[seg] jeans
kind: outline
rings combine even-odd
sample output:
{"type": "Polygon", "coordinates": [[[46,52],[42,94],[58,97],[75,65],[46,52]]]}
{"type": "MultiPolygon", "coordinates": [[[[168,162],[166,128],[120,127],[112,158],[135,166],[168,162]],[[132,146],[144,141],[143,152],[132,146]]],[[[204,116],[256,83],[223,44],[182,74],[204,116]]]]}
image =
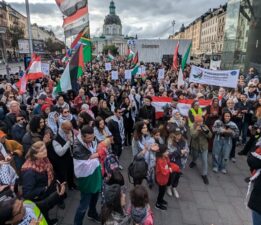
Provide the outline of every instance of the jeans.
{"type": "Polygon", "coordinates": [[[252,211],[252,215],[253,225],[260,225],[261,223],[261,214],[260,214],[257,212],[253,210],[252,211]]]}
{"type": "Polygon", "coordinates": [[[213,163],[213,168],[216,168],[222,170],[222,169],[226,169],[227,164],[229,160],[230,152],[232,148],[232,139],[216,136],[214,140],[213,147],[212,157],[213,163]]]}
{"type": "Polygon", "coordinates": [[[178,186],[180,177],[181,177],[181,173],[172,172],[170,175],[169,182],[168,181],[168,186],[172,186],[170,187],[175,188],[178,186]]]}
{"type": "Polygon", "coordinates": [[[88,215],[92,215],[97,214],[96,208],[97,200],[98,202],[99,193],[92,194],[90,193],[81,193],[81,196],[80,203],[77,209],[74,220],[74,225],[82,225],[85,214],[88,208],[89,208],[89,210],[88,215]]]}
{"type": "Polygon", "coordinates": [[[113,144],[112,147],[112,152],[119,158],[120,158],[122,151],[122,144],[113,144]]]}
{"type": "Polygon", "coordinates": [[[208,171],[208,150],[205,150],[201,151],[192,149],[192,161],[195,162],[196,162],[196,161],[198,158],[200,156],[202,164],[202,174],[203,176],[207,175],[208,171]]]}

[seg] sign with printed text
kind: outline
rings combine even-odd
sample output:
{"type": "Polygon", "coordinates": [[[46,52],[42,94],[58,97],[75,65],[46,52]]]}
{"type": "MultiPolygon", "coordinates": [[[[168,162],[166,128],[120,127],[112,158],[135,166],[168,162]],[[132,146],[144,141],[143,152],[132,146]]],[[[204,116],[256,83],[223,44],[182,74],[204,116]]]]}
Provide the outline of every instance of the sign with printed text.
{"type": "Polygon", "coordinates": [[[105,63],[105,69],[106,71],[110,71],[111,69],[111,63],[105,63]]]}
{"type": "Polygon", "coordinates": [[[50,65],[47,63],[41,63],[41,69],[43,74],[49,76],[50,74],[50,65]]]}
{"type": "Polygon", "coordinates": [[[221,66],[221,60],[217,61],[211,60],[210,65],[210,69],[213,70],[219,70],[221,66]]]}
{"type": "Polygon", "coordinates": [[[216,86],[232,88],[236,88],[240,71],[238,70],[228,70],[224,71],[218,70],[211,70],[200,68],[201,67],[192,66],[190,75],[189,82],[203,84],[212,85],[216,86]]]}
{"type": "Polygon", "coordinates": [[[118,75],[118,71],[112,71],[111,76],[113,81],[114,80],[118,80],[119,79],[118,75]]]}
{"type": "Polygon", "coordinates": [[[158,80],[160,80],[164,79],[165,71],[164,69],[159,69],[158,72],[158,80]]]}
{"type": "Polygon", "coordinates": [[[132,70],[125,70],[125,79],[127,80],[131,80],[132,76],[131,74],[132,70]]]}

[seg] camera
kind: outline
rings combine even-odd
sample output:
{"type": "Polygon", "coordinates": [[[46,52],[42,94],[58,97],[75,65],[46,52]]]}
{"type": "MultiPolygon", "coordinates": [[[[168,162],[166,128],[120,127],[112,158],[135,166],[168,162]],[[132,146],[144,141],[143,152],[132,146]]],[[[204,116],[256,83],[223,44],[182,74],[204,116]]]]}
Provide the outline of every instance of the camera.
{"type": "Polygon", "coordinates": [[[203,132],[205,133],[209,133],[209,130],[203,125],[200,126],[200,127],[203,132]]]}

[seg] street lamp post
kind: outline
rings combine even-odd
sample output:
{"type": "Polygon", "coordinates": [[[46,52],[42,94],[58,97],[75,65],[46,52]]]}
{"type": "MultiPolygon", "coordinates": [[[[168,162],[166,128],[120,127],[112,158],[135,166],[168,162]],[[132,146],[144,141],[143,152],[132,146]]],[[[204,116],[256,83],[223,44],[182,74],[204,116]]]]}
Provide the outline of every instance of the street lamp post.
{"type": "Polygon", "coordinates": [[[25,0],[26,7],[27,21],[28,30],[29,42],[29,49],[31,57],[32,57],[33,51],[32,35],[32,31],[30,17],[30,11],[29,4],[28,0],[25,0]]]}

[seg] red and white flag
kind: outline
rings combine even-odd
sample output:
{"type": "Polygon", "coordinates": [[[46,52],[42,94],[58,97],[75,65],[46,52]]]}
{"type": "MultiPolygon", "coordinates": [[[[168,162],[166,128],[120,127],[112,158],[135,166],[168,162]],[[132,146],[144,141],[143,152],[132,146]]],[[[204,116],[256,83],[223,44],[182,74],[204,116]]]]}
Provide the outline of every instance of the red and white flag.
{"type": "Polygon", "coordinates": [[[178,57],[179,45],[179,40],[177,44],[177,45],[174,51],[173,62],[173,63],[172,67],[174,71],[178,71],[179,61],[178,57]]]}
{"type": "MultiPolygon", "coordinates": [[[[164,107],[167,105],[171,104],[172,100],[172,98],[166,97],[161,97],[155,96],[153,97],[152,98],[152,104],[155,108],[156,112],[156,119],[163,117],[164,113],[164,107]]],[[[179,100],[178,104],[177,105],[177,109],[183,117],[184,116],[188,116],[188,112],[191,107],[191,104],[196,100],[192,99],[186,99],[184,100],[179,100]]],[[[201,108],[204,108],[211,105],[212,101],[213,100],[201,100],[200,98],[199,103],[201,108]]]]}
{"type": "Polygon", "coordinates": [[[19,89],[19,93],[22,94],[23,94],[26,92],[26,88],[28,80],[35,80],[43,78],[44,76],[43,71],[42,73],[41,57],[36,55],[37,54],[33,54],[32,59],[28,67],[26,72],[24,74],[16,84],[16,85],[19,89]]]}

